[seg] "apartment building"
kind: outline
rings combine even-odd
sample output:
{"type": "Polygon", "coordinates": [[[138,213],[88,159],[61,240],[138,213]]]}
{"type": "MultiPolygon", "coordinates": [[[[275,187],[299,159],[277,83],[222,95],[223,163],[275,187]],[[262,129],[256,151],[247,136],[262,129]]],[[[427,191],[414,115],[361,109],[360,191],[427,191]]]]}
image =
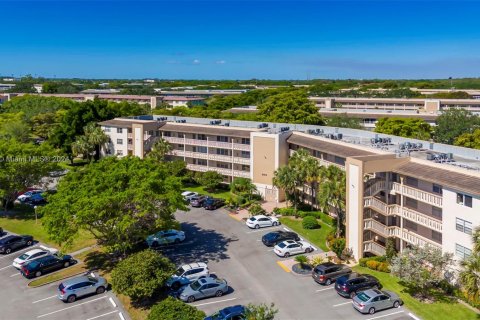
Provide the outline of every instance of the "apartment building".
{"type": "Polygon", "coordinates": [[[347,230],[347,244],[357,258],[370,255],[380,255],[385,253],[387,238],[393,238],[398,251],[412,245],[432,245],[446,252],[452,252],[459,259],[469,255],[472,249],[471,234],[474,227],[480,225],[480,150],[469,149],[392,136],[376,134],[368,131],[307,125],[232,121],[179,117],[144,116],[133,118],[114,119],[99,123],[111,140],[104,153],[118,156],[133,155],[143,157],[157,138],[162,137],[172,144],[171,158],[184,160],[190,170],[199,171],[215,170],[225,176],[225,181],[229,182],[236,177],[250,178],[267,201],[284,201],[285,194],[271,184],[275,170],[288,163],[289,157],[299,149],[306,149],[323,165],[334,165],[346,170],[347,182],[346,220],[347,230]]]}

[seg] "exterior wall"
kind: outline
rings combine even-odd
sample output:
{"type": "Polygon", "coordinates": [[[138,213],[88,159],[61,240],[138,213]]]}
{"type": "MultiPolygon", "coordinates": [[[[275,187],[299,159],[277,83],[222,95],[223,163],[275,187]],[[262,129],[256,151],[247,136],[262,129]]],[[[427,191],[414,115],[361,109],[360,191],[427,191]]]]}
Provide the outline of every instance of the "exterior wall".
{"type": "Polygon", "coordinates": [[[435,113],[440,110],[440,101],[438,100],[426,100],[425,103],[425,110],[430,113],[431,112],[435,113]]]}
{"type": "Polygon", "coordinates": [[[346,167],[347,190],[346,205],[346,240],[347,244],[346,247],[352,249],[353,256],[359,258],[363,256],[363,186],[363,173],[361,163],[356,161],[348,160],[346,167]]]}
{"type": "MultiPolygon", "coordinates": [[[[107,148],[111,151],[109,155],[116,155],[120,157],[126,156],[128,153],[127,147],[128,139],[127,137],[128,133],[127,134],[128,130],[127,128],[122,128],[122,132],[120,133],[117,132],[117,127],[108,127],[102,126],[102,128],[106,134],[110,137],[111,143],[107,144],[107,148]],[[119,144],[118,145],[117,140],[122,138],[123,144],[119,144]],[[118,154],[118,151],[121,151],[121,155],[118,154]],[[110,131],[105,131],[105,130],[109,130],[110,131]]],[[[103,155],[107,155],[104,149],[103,151],[103,155]]]]}
{"type": "Polygon", "coordinates": [[[132,124],[133,142],[133,155],[138,156],[136,157],[143,158],[144,156],[144,132],[143,125],[141,124],[132,124]]]}
{"type": "Polygon", "coordinates": [[[276,163],[276,151],[277,140],[275,135],[251,133],[251,156],[253,159],[251,169],[252,182],[256,185],[258,190],[264,198],[271,198],[269,200],[276,200],[269,196],[268,195],[272,193],[268,191],[268,186],[272,186],[272,180],[274,176],[274,172],[277,168],[276,163]]]}

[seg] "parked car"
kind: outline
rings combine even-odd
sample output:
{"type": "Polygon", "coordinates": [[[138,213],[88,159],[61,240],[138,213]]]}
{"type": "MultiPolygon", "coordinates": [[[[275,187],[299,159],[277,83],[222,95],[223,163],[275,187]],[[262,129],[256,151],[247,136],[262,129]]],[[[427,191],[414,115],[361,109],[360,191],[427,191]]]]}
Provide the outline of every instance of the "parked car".
{"type": "Polygon", "coordinates": [[[353,298],[359,291],[367,289],[373,288],[377,289],[381,287],[380,283],[376,277],[369,275],[364,275],[354,272],[336,279],[335,289],[340,296],[353,298]]]}
{"type": "Polygon", "coordinates": [[[161,245],[171,244],[174,243],[176,244],[181,242],[185,240],[185,233],[182,231],[175,230],[171,229],[172,230],[160,231],[155,234],[151,235],[147,237],[146,241],[149,247],[157,247],[161,245]]]}
{"type": "Polygon", "coordinates": [[[10,235],[0,239],[0,253],[8,254],[15,250],[20,249],[27,246],[31,246],[33,243],[33,237],[29,235],[10,235]]]}
{"type": "Polygon", "coordinates": [[[0,237],[3,236],[5,232],[4,231],[2,227],[0,227],[0,237]]]}
{"type": "Polygon", "coordinates": [[[20,270],[22,275],[27,278],[39,277],[44,274],[68,267],[76,263],[72,256],[68,255],[60,257],[53,255],[49,255],[29,262],[21,266],[20,270]]]}
{"type": "Polygon", "coordinates": [[[41,195],[43,194],[35,194],[24,200],[24,203],[27,203],[31,205],[42,205],[47,203],[47,202],[43,196],[41,195]]]}
{"type": "Polygon", "coordinates": [[[198,262],[200,263],[195,263],[184,265],[177,269],[174,275],[168,279],[166,283],[168,287],[170,287],[174,290],[178,290],[181,286],[189,284],[194,281],[199,280],[197,279],[208,277],[210,273],[206,263],[198,262]]]}
{"type": "Polygon", "coordinates": [[[207,196],[202,195],[198,195],[193,197],[190,199],[190,205],[193,207],[202,207],[204,203],[208,198],[207,196]]]}
{"type": "Polygon", "coordinates": [[[371,290],[366,290],[359,293],[354,297],[352,301],[353,307],[357,310],[362,313],[367,313],[374,314],[376,311],[391,308],[398,308],[403,302],[396,293],[389,291],[382,291],[374,289],[369,289],[371,290]]]}
{"type": "Polygon", "coordinates": [[[235,305],[237,306],[233,306],[227,307],[217,312],[212,315],[205,318],[203,319],[206,320],[244,320],[245,318],[246,309],[244,306],[240,305],[235,305]]]}
{"type": "Polygon", "coordinates": [[[262,240],[263,244],[269,247],[275,246],[279,243],[287,240],[291,240],[300,241],[300,238],[296,233],[287,231],[280,230],[276,231],[270,232],[262,236],[262,240]]]}
{"type": "Polygon", "coordinates": [[[58,250],[54,248],[50,248],[43,246],[39,246],[39,248],[33,249],[24,253],[15,259],[12,264],[14,268],[20,269],[22,265],[36,259],[46,256],[50,255],[54,255],[58,253],[58,250]]]}
{"type": "Polygon", "coordinates": [[[58,288],[58,293],[57,297],[61,300],[68,303],[74,302],[78,298],[88,295],[93,294],[101,294],[105,292],[108,286],[106,279],[92,273],[91,274],[77,277],[63,281],[58,288]]]}
{"type": "Polygon", "coordinates": [[[274,247],[274,251],[278,256],[287,258],[288,257],[292,255],[303,253],[309,253],[313,251],[314,251],[314,247],[309,243],[305,241],[286,240],[278,244],[274,247]]]}
{"type": "Polygon", "coordinates": [[[41,195],[44,191],[43,190],[35,189],[36,190],[31,190],[24,193],[17,197],[17,200],[21,202],[25,202],[27,200],[32,196],[37,194],[41,195]]]}
{"type": "Polygon", "coordinates": [[[206,210],[213,210],[217,209],[221,207],[225,204],[225,201],[223,199],[209,198],[207,199],[206,199],[203,205],[206,210]]]}
{"type": "Polygon", "coordinates": [[[198,195],[198,193],[197,192],[187,191],[183,191],[181,195],[183,196],[186,201],[190,201],[190,199],[198,195]]]}
{"type": "Polygon", "coordinates": [[[279,220],[275,217],[268,217],[264,215],[257,215],[247,219],[246,224],[249,228],[253,228],[257,229],[261,227],[267,227],[276,226],[280,225],[280,224],[279,220]]]}
{"type": "Polygon", "coordinates": [[[190,284],[183,289],[179,296],[180,299],[185,302],[193,302],[196,300],[215,296],[219,297],[228,292],[228,285],[226,280],[212,277],[207,277],[198,280],[190,284]]]}
{"type": "Polygon", "coordinates": [[[329,285],[340,277],[351,273],[352,271],[348,266],[341,264],[335,264],[331,262],[328,262],[317,265],[312,272],[312,277],[317,283],[329,285]]]}

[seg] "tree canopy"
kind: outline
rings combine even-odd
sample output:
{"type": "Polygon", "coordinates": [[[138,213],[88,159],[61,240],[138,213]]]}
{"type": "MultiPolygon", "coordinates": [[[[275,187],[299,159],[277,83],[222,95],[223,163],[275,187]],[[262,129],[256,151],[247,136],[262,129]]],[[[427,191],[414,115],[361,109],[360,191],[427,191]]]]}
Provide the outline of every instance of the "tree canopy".
{"type": "Polygon", "coordinates": [[[169,296],[165,299],[158,303],[152,307],[148,316],[146,320],[203,320],[206,315],[203,311],[199,310],[193,306],[185,303],[178,299],[169,296]]]}
{"type": "Polygon", "coordinates": [[[480,124],[480,118],[469,111],[464,109],[449,109],[444,112],[437,118],[435,131],[435,135],[434,139],[437,142],[448,144],[453,144],[456,138],[466,133],[473,133],[476,128],[479,128],[480,124]]]}
{"type": "Polygon", "coordinates": [[[127,157],[120,159],[113,157],[108,157],[78,170],[71,172],[62,179],[58,186],[58,192],[48,198],[49,203],[40,210],[44,215],[43,224],[51,238],[58,243],[70,244],[80,229],[87,230],[97,239],[98,243],[105,246],[112,252],[124,252],[134,246],[136,242],[145,239],[147,235],[151,234],[161,229],[167,229],[176,225],[173,214],[178,209],[185,209],[183,199],[180,194],[181,186],[181,178],[174,175],[169,163],[160,164],[154,160],[148,159],[143,160],[136,157],[127,157]]]}
{"type": "Polygon", "coordinates": [[[430,139],[433,131],[432,126],[425,121],[421,119],[415,118],[398,118],[392,117],[390,118],[383,118],[379,119],[375,127],[375,132],[394,135],[409,138],[413,138],[422,140],[426,140],[430,139]]]}
{"type": "Polygon", "coordinates": [[[476,129],[473,133],[465,133],[455,138],[455,140],[454,145],[459,146],[470,148],[480,149],[480,129],[476,129]]]}

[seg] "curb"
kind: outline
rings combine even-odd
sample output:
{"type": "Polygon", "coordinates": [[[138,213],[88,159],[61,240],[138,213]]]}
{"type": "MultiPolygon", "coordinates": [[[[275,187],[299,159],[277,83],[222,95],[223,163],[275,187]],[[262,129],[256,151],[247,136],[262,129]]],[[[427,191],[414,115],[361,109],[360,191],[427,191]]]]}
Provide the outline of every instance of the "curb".
{"type": "Polygon", "coordinates": [[[287,267],[280,261],[277,261],[277,263],[285,272],[290,273],[291,273],[291,270],[287,267]]]}
{"type": "MultiPolygon", "coordinates": [[[[30,281],[27,285],[30,288],[36,288],[44,286],[55,282],[69,278],[83,274],[84,274],[89,270],[83,270],[85,271],[75,273],[71,275],[65,276],[61,278],[44,283],[39,285],[33,286],[30,285],[30,284],[38,279],[42,279],[40,278],[38,278],[30,281]]],[[[82,264],[83,264],[83,262],[80,262],[75,265],[82,264]]]]}

